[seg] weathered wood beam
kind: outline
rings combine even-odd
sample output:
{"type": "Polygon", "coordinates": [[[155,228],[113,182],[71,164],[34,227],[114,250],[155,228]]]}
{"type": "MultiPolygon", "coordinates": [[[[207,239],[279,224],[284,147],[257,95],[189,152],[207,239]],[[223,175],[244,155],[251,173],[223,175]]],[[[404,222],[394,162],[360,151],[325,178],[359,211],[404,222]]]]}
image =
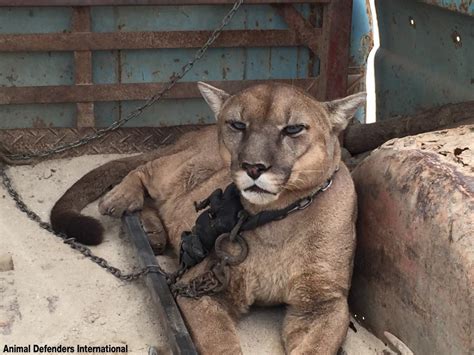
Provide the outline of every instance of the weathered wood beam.
{"type": "Polygon", "coordinates": [[[344,146],[352,155],[357,154],[374,149],[389,140],[436,130],[464,123],[473,123],[474,117],[474,101],[449,104],[426,110],[413,115],[401,117],[395,117],[369,124],[352,124],[346,129],[344,137],[344,146]]]}

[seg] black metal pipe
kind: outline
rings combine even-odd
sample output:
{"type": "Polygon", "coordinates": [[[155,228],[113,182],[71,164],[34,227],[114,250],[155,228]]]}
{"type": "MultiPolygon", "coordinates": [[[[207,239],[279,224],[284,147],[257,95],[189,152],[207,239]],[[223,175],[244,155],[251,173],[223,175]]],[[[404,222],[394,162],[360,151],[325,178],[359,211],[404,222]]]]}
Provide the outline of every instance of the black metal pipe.
{"type": "MultiPolygon", "coordinates": [[[[181,355],[191,355],[198,354],[193,343],[179,309],[171,293],[164,277],[157,273],[150,273],[143,277],[158,311],[159,318],[167,336],[173,354],[181,355]]],[[[122,219],[123,223],[126,230],[137,251],[139,262],[142,267],[151,266],[159,266],[139,219],[137,213],[125,215],[122,219]]]]}

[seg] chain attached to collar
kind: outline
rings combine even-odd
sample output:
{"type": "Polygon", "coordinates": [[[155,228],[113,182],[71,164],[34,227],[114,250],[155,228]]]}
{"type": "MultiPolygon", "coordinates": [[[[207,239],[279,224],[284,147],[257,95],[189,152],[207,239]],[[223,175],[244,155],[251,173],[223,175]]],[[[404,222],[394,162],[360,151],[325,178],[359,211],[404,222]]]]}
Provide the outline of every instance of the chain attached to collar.
{"type": "Polygon", "coordinates": [[[248,254],[248,245],[242,232],[254,229],[270,222],[284,219],[292,213],[306,209],[311,205],[318,194],[330,188],[334,176],[338,170],[338,167],[332,175],[324,184],[309,195],[298,200],[283,209],[263,211],[251,216],[240,204],[240,194],[236,193],[237,189],[234,184],[230,184],[223,193],[219,188],[203,201],[195,204],[197,211],[207,208],[196,220],[196,225],[191,232],[183,232],[180,254],[181,270],[186,270],[199,263],[209,254],[210,250],[204,249],[202,245],[212,245],[215,255],[215,261],[211,265],[208,271],[196,277],[187,283],[176,283],[170,287],[174,295],[195,298],[199,298],[204,295],[214,294],[223,291],[228,287],[230,280],[230,266],[236,266],[244,262],[248,254]],[[226,204],[231,206],[230,213],[236,214],[237,221],[232,222],[230,232],[219,233],[212,227],[219,226],[221,231],[229,221],[229,209],[226,210],[226,204]],[[228,252],[224,249],[224,243],[230,243],[236,245],[239,251],[236,255],[228,252]],[[235,213],[236,206],[242,207],[239,211],[235,213]],[[223,224],[219,219],[226,220],[223,224]]]}

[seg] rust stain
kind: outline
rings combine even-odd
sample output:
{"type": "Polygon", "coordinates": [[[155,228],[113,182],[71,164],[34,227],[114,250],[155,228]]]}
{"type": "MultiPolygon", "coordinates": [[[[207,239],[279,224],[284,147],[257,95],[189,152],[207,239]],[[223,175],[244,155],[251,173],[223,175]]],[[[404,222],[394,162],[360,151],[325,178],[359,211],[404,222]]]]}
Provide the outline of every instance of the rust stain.
{"type": "Polygon", "coordinates": [[[453,1],[448,4],[446,4],[442,1],[438,0],[423,0],[423,3],[424,2],[431,5],[437,6],[448,9],[448,10],[453,11],[464,13],[470,15],[471,15],[470,11],[469,9],[473,2],[473,0],[461,0],[458,6],[457,2],[453,1]]]}

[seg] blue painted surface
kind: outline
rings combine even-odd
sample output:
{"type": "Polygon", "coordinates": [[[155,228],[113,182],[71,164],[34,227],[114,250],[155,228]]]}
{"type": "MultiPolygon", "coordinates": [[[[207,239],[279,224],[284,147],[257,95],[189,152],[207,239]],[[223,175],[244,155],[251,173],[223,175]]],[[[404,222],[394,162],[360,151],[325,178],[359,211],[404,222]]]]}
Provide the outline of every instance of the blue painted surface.
{"type": "Polygon", "coordinates": [[[381,46],[376,55],[375,64],[378,120],[393,116],[411,114],[419,110],[448,103],[474,100],[474,22],[472,17],[442,8],[411,0],[401,0],[397,1],[377,1],[381,46]],[[455,32],[461,36],[461,44],[456,44],[452,37],[455,32]],[[415,21],[415,27],[410,25],[410,17],[415,21]]]}
{"type": "MultiPolygon", "coordinates": [[[[305,48],[212,48],[182,81],[213,80],[276,79],[303,78],[308,76],[309,51],[305,48]]],[[[198,6],[102,7],[92,8],[92,18],[93,30],[99,32],[126,31],[214,30],[231,7],[227,6],[202,6],[198,6]]],[[[194,53],[195,49],[161,49],[159,50],[128,50],[109,52],[99,52],[94,55],[94,82],[101,83],[119,82],[126,83],[149,82],[165,82],[174,72],[178,72],[194,53]],[[121,65],[117,71],[119,61],[121,65]]],[[[212,113],[202,99],[189,100],[164,100],[142,114],[140,119],[129,122],[128,126],[143,126],[170,125],[194,123],[211,123],[214,119],[212,113]]],[[[286,29],[287,25],[272,6],[265,5],[249,5],[241,8],[229,25],[228,29],[286,29]]],[[[96,119],[99,126],[106,126],[129,112],[143,102],[129,101],[128,102],[100,103],[95,104],[96,119]]],[[[309,5],[297,5],[298,10],[307,17],[310,12],[309,5]]]]}
{"type": "MultiPolygon", "coordinates": [[[[209,50],[204,59],[185,77],[184,81],[208,80],[275,79],[303,78],[308,76],[309,51],[305,48],[240,48],[224,49],[214,48],[209,50]]],[[[151,6],[95,7],[91,8],[92,30],[98,32],[133,31],[213,30],[218,25],[231,6],[201,6],[151,6]]],[[[93,51],[93,83],[133,83],[166,81],[186,63],[195,51],[191,49],[165,49],[157,50],[93,51]]],[[[72,53],[1,53],[0,58],[0,86],[69,85],[73,83],[74,70],[72,53]]],[[[64,32],[71,30],[72,8],[2,8],[0,10],[0,33],[31,33],[64,32]]],[[[19,128],[39,126],[69,127],[75,124],[75,104],[54,105],[22,105],[0,106],[0,128],[19,128]]],[[[212,122],[213,117],[202,99],[186,100],[165,100],[144,114],[142,118],[129,123],[134,126],[163,125],[212,122]]],[[[268,5],[244,5],[229,24],[228,29],[283,29],[288,27],[274,8],[268,5]]],[[[99,126],[107,125],[133,109],[139,102],[103,102],[95,104],[96,118],[99,126]]],[[[310,13],[310,5],[297,5],[298,10],[307,18],[310,13]]]]}
{"type": "Polygon", "coordinates": [[[49,8],[43,7],[0,7],[0,33],[44,33],[69,31],[71,27],[72,13],[72,8],[67,8],[53,7],[49,8]]]}
{"type": "Polygon", "coordinates": [[[0,128],[23,128],[34,127],[38,128],[55,127],[75,127],[75,104],[50,104],[8,105],[0,105],[0,128]]]}
{"type": "Polygon", "coordinates": [[[366,66],[368,54],[372,46],[371,33],[372,29],[371,20],[368,15],[367,0],[353,0],[353,6],[350,47],[351,66],[362,67],[366,66]]]}
{"type": "MultiPolygon", "coordinates": [[[[303,78],[308,77],[309,50],[303,48],[253,48],[211,49],[202,61],[182,81],[209,80],[273,79],[303,78]]],[[[92,30],[97,32],[132,31],[213,30],[231,6],[201,6],[153,6],[91,7],[92,30]]],[[[153,50],[93,51],[93,83],[133,83],[166,81],[172,73],[178,71],[195,52],[191,49],[165,49],[153,50]]],[[[73,53],[54,53],[1,53],[0,58],[0,86],[69,85],[73,83],[73,53]]],[[[65,32],[71,29],[72,8],[0,8],[0,33],[28,33],[65,32]]],[[[67,127],[75,124],[75,104],[50,105],[26,105],[0,106],[0,127],[9,128],[39,126],[67,127]]],[[[128,123],[135,126],[164,125],[212,122],[213,117],[202,99],[186,100],[165,100],[144,114],[142,118],[128,123]]],[[[228,29],[284,29],[288,26],[270,5],[244,5],[229,24],[228,29]]],[[[355,65],[365,66],[365,50],[361,48],[370,28],[365,8],[365,0],[354,0],[354,12],[351,42],[351,55],[355,65]]],[[[130,111],[141,102],[101,102],[95,104],[96,119],[99,126],[105,126],[130,111]]],[[[294,5],[308,19],[310,12],[310,5],[294,5]]],[[[317,75],[319,66],[316,58],[312,75],[317,75]]]]}
{"type": "Polygon", "coordinates": [[[474,2],[471,0],[423,0],[427,3],[431,3],[445,8],[451,10],[460,12],[471,15],[474,15],[474,2]]]}
{"type": "MultiPolygon", "coordinates": [[[[368,55],[373,46],[372,33],[372,21],[369,17],[370,10],[367,8],[368,4],[368,0],[353,0],[352,19],[350,46],[350,60],[349,65],[352,70],[363,75],[366,73],[368,55]]],[[[365,122],[365,108],[361,108],[356,111],[355,118],[361,123],[365,122]]],[[[366,84],[364,83],[358,90],[363,90],[366,84]]]]}
{"type": "MultiPolygon", "coordinates": [[[[53,53],[0,53],[0,86],[54,85],[68,85],[73,83],[73,53],[53,53]]],[[[71,26],[72,8],[50,8],[39,7],[35,8],[0,8],[0,33],[41,33],[70,31],[71,26]]],[[[75,119],[75,104],[56,104],[52,105],[0,105],[0,128],[11,128],[39,126],[73,126],[75,119]]]]}

